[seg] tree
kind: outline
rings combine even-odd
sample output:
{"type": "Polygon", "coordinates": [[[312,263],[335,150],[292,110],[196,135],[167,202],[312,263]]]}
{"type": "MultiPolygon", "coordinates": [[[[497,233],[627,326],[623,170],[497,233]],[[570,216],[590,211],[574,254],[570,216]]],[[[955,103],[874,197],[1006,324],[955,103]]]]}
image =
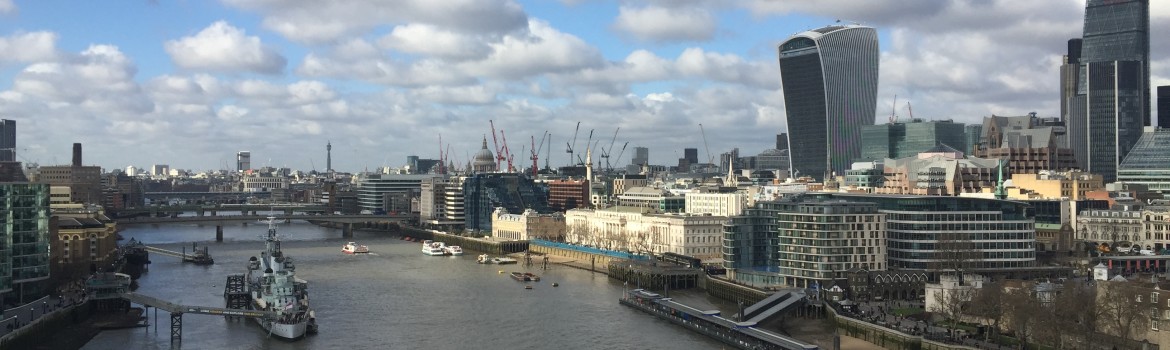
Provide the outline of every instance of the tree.
{"type": "Polygon", "coordinates": [[[938,239],[935,248],[937,252],[931,267],[936,273],[953,272],[958,276],[960,283],[963,283],[964,276],[964,272],[974,267],[976,262],[981,259],[981,252],[977,249],[977,245],[968,237],[966,233],[954,232],[943,232],[938,235],[938,239]]]}
{"type": "Polygon", "coordinates": [[[1102,310],[1097,303],[1097,289],[1080,281],[1067,281],[1060,293],[1056,295],[1052,304],[1064,307],[1054,307],[1053,311],[1055,319],[1054,327],[1064,334],[1074,337],[1079,336],[1086,348],[1093,349],[1094,334],[1098,332],[1098,324],[1104,317],[1102,310]]]}
{"type": "Polygon", "coordinates": [[[1149,308],[1139,303],[1143,293],[1141,289],[1129,282],[1105,282],[1101,283],[1098,301],[1105,326],[1115,335],[1129,339],[1135,339],[1137,331],[1145,329],[1148,325],[1151,317],[1149,308]]]}
{"type": "Polygon", "coordinates": [[[927,310],[930,311],[936,311],[951,321],[950,329],[954,329],[962,318],[964,314],[965,309],[975,293],[974,289],[969,286],[965,286],[957,282],[953,286],[945,282],[947,281],[942,281],[940,290],[934,296],[938,306],[935,310],[927,310]]]}
{"type": "Polygon", "coordinates": [[[1039,300],[1036,299],[1033,291],[1029,288],[1012,289],[1006,293],[1006,304],[1011,311],[1008,319],[1011,329],[1019,340],[1021,344],[1022,348],[1026,349],[1034,331],[1037,330],[1039,323],[1039,315],[1042,311],[1039,300]]]}
{"type": "Polygon", "coordinates": [[[985,323],[990,329],[985,332],[985,340],[988,340],[993,332],[998,332],[1005,317],[1007,296],[1002,283],[998,282],[986,283],[972,296],[970,309],[971,313],[983,317],[985,323]]]}

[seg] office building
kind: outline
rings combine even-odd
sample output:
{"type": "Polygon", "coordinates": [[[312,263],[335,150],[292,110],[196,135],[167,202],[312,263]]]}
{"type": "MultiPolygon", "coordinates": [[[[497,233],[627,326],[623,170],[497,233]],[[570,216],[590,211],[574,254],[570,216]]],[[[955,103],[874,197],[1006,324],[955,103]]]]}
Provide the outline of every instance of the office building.
{"type": "Polygon", "coordinates": [[[964,157],[962,153],[945,145],[940,145],[935,148],[914,156],[897,159],[887,159],[883,161],[885,178],[881,186],[875,189],[876,193],[956,196],[963,193],[979,193],[994,187],[998,180],[999,160],[964,157]]]}
{"type": "Polygon", "coordinates": [[[800,132],[789,135],[792,174],[822,179],[833,172],[843,173],[861,153],[861,125],[874,125],[879,65],[878,33],[873,28],[856,25],[834,25],[800,33],[784,41],[779,47],[779,60],[786,115],[786,130],[800,132]]]}
{"type": "Polygon", "coordinates": [[[965,154],[975,154],[975,150],[978,146],[982,133],[982,125],[974,124],[964,126],[964,136],[967,147],[962,150],[965,154]]]}
{"type": "Polygon", "coordinates": [[[1118,169],[1117,180],[1126,183],[1146,185],[1150,191],[1154,191],[1166,194],[1170,193],[1170,130],[1156,127],[1148,127],[1143,135],[1134,148],[1124,160],[1118,169]]]}
{"type": "Polygon", "coordinates": [[[548,182],[549,193],[548,204],[550,209],[554,211],[563,212],[572,209],[590,207],[589,181],[584,180],[557,180],[548,182]]]}
{"type": "Polygon", "coordinates": [[[467,230],[475,230],[486,234],[491,232],[492,214],[497,208],[502,208],[512,214],[520,214],[530,208],[538,213],[549,213],[548,202],[549,195],[547,187],[537,184],[530,178],[523,174],[509,173],[477,173],[463,179],[463,185],[464,225],[467,230]]]}
{"type": "Polygon", "coordinates": [[[668,252],[696,257],[707,263],[721,263],[723,256],[721,252],[722,234],[722,225],[727,219],[726,217],[677,213],[669,214],[650,214],[628,208],[619,207],[603,209],[576,209],[565,212],[566,242],[591,246],[614,251],[626,251],[643,254],[648,253],[660,254],[668,252]]]}
{"type": "Polygon", "coordinates": [[[1079,106],[1072,109],[1067,125],[1077,163],[1083,170],[1104,175],[1106,183],[1116,180],[1119,165],[1140,137],[1144,126],[1150,125],[1149,42],[1149,0],[1087,0],[1076,94],[1070,98],[1071,104],[1079,106]],[[1082,105],[1084,114],[1078,112],[1082,105]]]}
{"type": "Polygon", "coordinates": [[[1008,117],[994,115],[984,118],[980,142],[975,150],[974,156],[983,158],[1007,160],[1006,171],[1011,174],[1034,174],[1044,171],[1065,171],[1078,168],[1072,149],[1067,147],[1068,141],[1066,136],[1064,123],[1054,118],[1040,118],[1033,113],[1026,116],[1008,117]]]}
{"type": "Polygon", "coordinates": [[[250,151],[239,151],[236,156],[237,160],[237,172],[243,172],[252,169],[251,164],[251,156],[250,151]]]}
{"type": "Polygon", "coordinates": [[[1170,129],[1170,85],[1165,86],[1157,86],[1157,114],[1158,122],[1156,126],[1163,128],[1170,129]]]}
{"type": "Polygon", "coordinates": [[[16,151],[16,128],[14,120],[0,119],[0,162],[14,162],[16,157],[15,153],[16,151]]]}
{"type": "Polygon", "coordinates": [[[390,212],[395,210],[386,206],[386,195],[391,193],[404,194],[409,198],[420,198],[422,182],[436,176],[429,174],[376,174],[364,173],[359,175],[355,192],[360,210],[390,212]]]}
{"type": "Polygon", "coordinates": [[[746,195],[742,193],[707,193],[691,192],[684,195],[685,212],[689,214],[707,214],[726,217],[737,216],[742,214],[746,203],[746,195]]]}
{"type": "Polygon", "coordinates": [[[775,149],[780,150],[787,150],[789,146],[789,139],[787,133],[776,134],[776,140],[775,149]]]}
{"type": "Polygon", "coordinates": [[[512,214],[501,208],[497,208],[493,213],[492,222],[492,231],[491,236],[500,240],[519,240],[540,239],[559,242],[564,240],[566,232],[565,218],[562,213],[541,214],[529,209],[520,214],[512,214]]]}
{"type": "Polygon", "coordinates": [[[1065,172],[1047,171],[1042,171],[1035,173],[1011,174],[1012,187],[1018,188],[1023,196],[1017,197],[1009,194],[1009,198],[1018,199],[1056,199],[1065,198],[1073,200],[1080,200],[1087,199],[1087,192],[1104,190],[1104,184],[1101,175],[1074,171],[1065,172]]]}
{"type": "Polygon", "coordinates": [[[1067,41],[1067,52],[1062,58],[1062,64],[1060,67],[1060,86],[1061,98],[1060,103],[1061,113],[1060,115],[1062,119],[1067,121],[1076,118],[1069,116],[1073,113],[1079,113],[1078,118],[1083,118],[1084,110],[1085,105],[1072,105],[1072,99],[1077,93],[1077,87],[1078,77],[1080,70],[1080,58],[1083,40],[1079,38],[1074,38],[1067,41]]]}
{"type": "Polygon", "coordinates": [[[0,256],[7,257],[0,260],[0,298],[6,304],[16,304],[31,301],[50,292],[43,283],[48,280],[50,273],[50,185],[41,183],[29,183],[22,171],[22,165],[18,162],[0,162],[0,212],[6,213],[7,225],[0,225],[0,242],[5,242],[0,248],[0,256]]]}
{"type": "Polygon", "coordinates": [[[691,164],[698,164],[699,162],[697,148],[684,148],[684,158],[691,164]]]}
{"type": "Polygon", "coordinates": [[[82,148],[80,143],[73,143],[73,161],[71,165],[44,166],[40,167],[36,182],[69,188],[69,196],[72,202],[82,204],[99,204],[103,202],[101,170],[100,166],[82,166],[82,148]]]}
{"type": "Polygon", "coordinates": [[[857,161],[868,160],[882,160],[888,158],[901,158],[915,155],[933,148],[941,143],[959,150],[967,149],[964,131],[964,124],[954,122],[950,120],[926,121],[919,119],[913,119],[907,122],[898,122],[876,125],[866,125],[861,127],[862,143],[861,153],[857,161]]]}

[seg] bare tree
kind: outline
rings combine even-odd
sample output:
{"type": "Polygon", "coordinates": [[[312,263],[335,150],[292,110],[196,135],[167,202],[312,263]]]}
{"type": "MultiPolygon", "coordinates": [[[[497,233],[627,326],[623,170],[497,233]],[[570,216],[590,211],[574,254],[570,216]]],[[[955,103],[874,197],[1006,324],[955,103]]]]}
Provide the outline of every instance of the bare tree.
{"type": "Polygon", "coordinates": [[[1099,292],[1101,293],[1098,300],[1105,325],[1113,334],[1123,338],[1135,339],[1136,333],[1148,326],[1151,316],[1148,307],[1139,306],[1142,294],[1142,290],[1128,282],[1102,282],[1099,292]]]}
{"type": "Polygon", "coordinates": [[[1085,348],[1093,348],[1094,335],[1098,330],[1098,323],[1105,317],[1102,313],[1103,308],[1098,307],[1097,300],[1097,289],[1080,281],[1070,281],[1065,283],[1060,293],[1055,296],[1052,304],[1060,306],[1053,308],[1055,319],[1054,326],[1064,334],[1074,337],[1079,337],[1085,348]]]}
{"type": "Polygon", "coordinates": [[[1002,283],[998,282],[984,283],[982,288],[975,292],[972,298],[970,310],[972,314],[981,316],[990,329],[985,332],[985,341],[989,339],[994,331],[997,334],[1001,327],[1001,323],[1005,319],[1007,296],[1002,283]]]}
{"type": "Polygon", "coordinates": [[[1010,328],[1015,334],[1021,343],[1022,348],[1026,349],[1028,344],[1032,337],[1035,330],[1040,327],[1038,314],[1041,312],[1040,302],[1036,299],[1032,290],[1028,288],[1019,288],[1010,290],[1006,294],[1007,305],[1011,312],[1008,319],[1009,320],[1010,328]]]}
{"type": "Polygon", "coordinates": [[[954,272],[958,277],[961,283],[964,278],[964,272],[969,270],[975,266],[975,262],[981,259],[981,253],[975,244],[966,233],[954,232],[943,232],[938,235],[938,240],[935,245],[936,255],[931,267],[936,273],[954,272]]]}
{"type": "Polygon", "coordinates": [[[971,287],[957,284],[952,288],[948,288],[944,282],[938,293],[933,296],[938,306],[935,311],[949,319],[951,324],[950,328],[954,329],[961,320],[975,292],[971,287]]]}

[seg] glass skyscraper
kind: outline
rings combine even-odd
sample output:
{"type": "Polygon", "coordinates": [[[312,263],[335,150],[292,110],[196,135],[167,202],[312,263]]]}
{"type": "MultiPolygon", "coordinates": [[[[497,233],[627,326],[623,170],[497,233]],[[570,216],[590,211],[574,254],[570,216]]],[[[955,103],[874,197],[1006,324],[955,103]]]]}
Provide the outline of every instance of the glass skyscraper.
{"type": "Polygon", "coordinates": [[[832,172],[843,174],[861,151],[861,125],[874,125],[879,62],[878,38],[875,28],[856,25],[834,25],[797,34],[782,43],[779,47],[779,61],[786,116],[792,172],[796,176],[808,175],[820,179],[832,172]]]}
{"type": "Polygon", "coordinates": [[[862,126],[862,148],[860,157],[854,160],[882,160],[886,158],[902,158],[916,155],[936,147],[940,144],[944,144],[958,150],[968,153],[964,131],[965,125],[948,120],[932,121],[923,121],[919,119],[914,119],[906,123],[893,123],[862,126]]]}
{"type": "Polygon", "coordinates": [[[1079,165],[1087,171],[1103,175],[1106,182],[1115,181],[1119,164],[1134,146],[1141,135],[1143,127],[1150,124],[1149,43],[1149,0],[1087,0],[1083,36],[1079,61],[1079,70],[1075,95],[1069,98],[1068,127],[1073,150],[1079,165]]]}

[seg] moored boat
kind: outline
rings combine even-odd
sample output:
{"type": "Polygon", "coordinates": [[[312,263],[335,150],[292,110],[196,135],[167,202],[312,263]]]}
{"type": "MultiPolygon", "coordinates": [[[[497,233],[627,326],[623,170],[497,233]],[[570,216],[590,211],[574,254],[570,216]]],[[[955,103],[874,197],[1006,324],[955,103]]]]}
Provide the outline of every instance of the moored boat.
{"type": "Polygon", "coordinates": [[[444,243],[427,240],[423,243],[422,251],[425,255],[436,256],[441,256],[448,255],[448,252],[444,249],[445,247],[444,243]]]}
{"type": "Polygon", "coordinates": [[[518,272],[510,272],[509,274],[512,279],[523,282],[527,281],[531,281],[530,280],[525,274],[526,273],[518,272]]]}
{"type": "Polygon", "coordinates": [[[511,258],[503,257],[491,257],[487,254],[483,254],[477,257],[477,263],[484,264],[516,264],[517,260],[511,258]]]}
{"type": "Polygon", "coordinates": [[[306,333],[314,333],[317,327],[314,312],[310,309],[306,281],[295,277],[295,265],[291,257],[284,255],[280,248],[280,240],[275,231],[276,219],[270,216],[267,221],[269,226],[266,241],[266,250],[262,252],[260,258],[253,256],[248,262],[246,278],[246,289],[252,297],[249,307],[253,309],[276,312],[278,316],[274,318],[254,318],[258,323],[273,336],[291,340],[301,339],[306,333]]]}
{"type": "Polygon", "coordinates": [[[452,246],[446,246],[444,247],[444,251],[449,255],[455,256],[459,256],[463,255],[463,251],[460,246],[454,245],[450,245],[452,246]]]}

